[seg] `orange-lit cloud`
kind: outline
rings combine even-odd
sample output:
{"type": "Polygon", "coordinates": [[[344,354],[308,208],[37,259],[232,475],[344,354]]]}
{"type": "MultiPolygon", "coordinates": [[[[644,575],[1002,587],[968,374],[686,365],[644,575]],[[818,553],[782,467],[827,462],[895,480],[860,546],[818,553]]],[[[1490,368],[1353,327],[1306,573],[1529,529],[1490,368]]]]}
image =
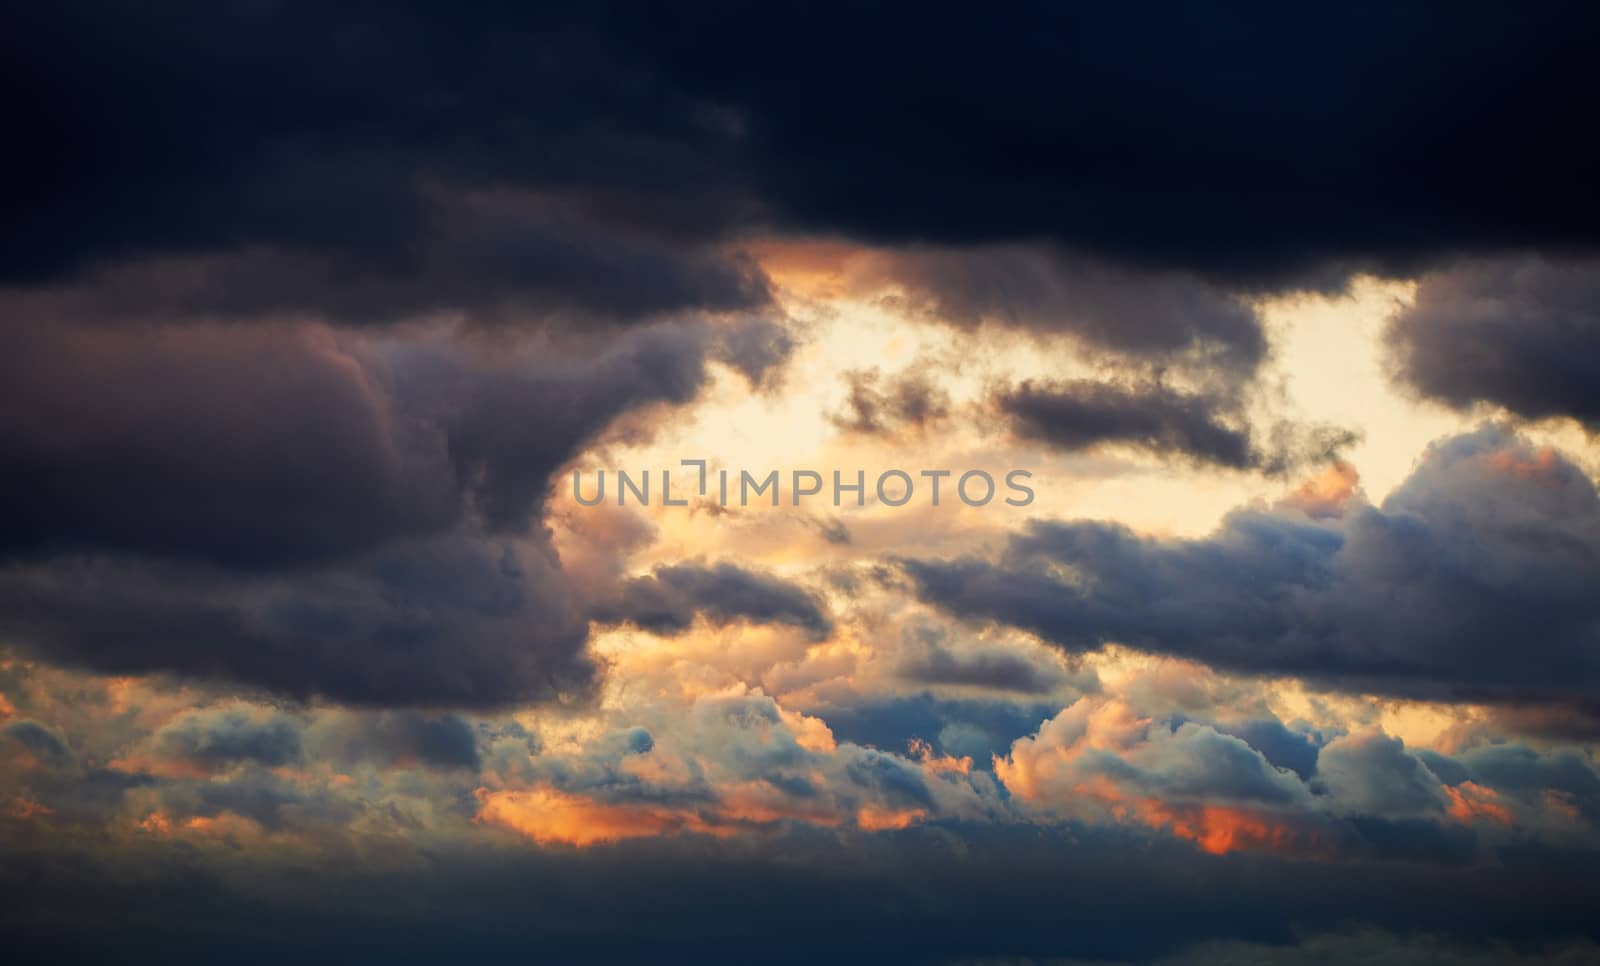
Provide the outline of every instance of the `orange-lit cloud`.
{"type": "Polygon", "coordinates": [[[1339,516],[1358,490],[1360,476],[1355,467],[1348,462],[1338,461],[1326,467],[1322,472],[1301,484],[1281,502],[1286,506],[1296,509],[1314,518],[1339,516]]]}
{"type": "Polygon", "coordinates": [[[210,777],[214,770],[187,759],[159,756],[141,753],[131,753],[111,760],[106,764],[109,769],[127,774],[140,774],[164,778],[200,780],[210,777]]]}
{"type": "Polygon", "coordinates": [[[925,819],[927,812],[922,809],[892,809],[869,805],[864,805],[857,811],[856,820],[858,827],[869,831],[898,830],[906,828],[925,819]]]}
{"type": "Polygon", "coordinates": [[[1560,455],[1553,447],[1544,446],[1530,453],[1511,449],[1504,449],[1496,451],[1486,457],[1487,462],[1495,471],[1524,480],[1552,484],[1558,482],[1561,475],[1562,461],[1560,455]]]}
{"type": "Polygon", "coordinates": [[[825,801],[797,801],[782,793],[767,781],[750,781],[739,783],[722,791],[719,801],[713,811],[716,827],[726,828],[729,823],[765,825],[781,821],[798,821],[821,827],[835,827],[843,824],[843,818],[832,803],[825,801]]]}
{"type": "Polygon", "coordinates": [[[636,838],[657,836],[685,831],[708,832],[716,831],[692,814],[657,805],[601,803],[551,788],[493,791],[481,788],[475,792],[479,802],[478,820],[507,827],[542,845],[563,844],[584,847],[636,838]]]}
{"type": "Polygon", "coordinates": [[[1164,802],[1157,797],[1132,795],[1105,776],[1096,776],[1073,788],[1073,794],[1101,805],[1117,822],[1138,824],[1194,843],[1208,854],[1221,855],[1237,851],[1269,851],[1292,854],[1309,854],[1320,846],[1319,836],[1308,824],[1264,810],[1221,804],[1164,802]]]}
{"type": "Polygon", "coordinates": [[[913,758],[919,761],[926,770],[935,774],[949,773],[961,775],[967,775],[971,773],[973,763],[971,758],[967,756],[936,755],[930,743],[922,739],[912,739],[909,749],[913,758]]]}
{"type": "Polygon", "coordinates": [[[658,806],[623,806],[619,804],[602,804],[550,788],[530,788],[492,792],[486,788],[478,788],[478,820],[507,827],[541,844],[572,844],[579,847],[675,832],[686,826],[685,817],[658,806]]]}
{"type": "Polygon", "coordinates": [[[793,735],[796,742],[799,746],[809,751],[826,754],[837,750],[837,746],[833,733],[822,719],[809,716],[780,707],[779,712],[782,721],[793,735]]]}
{"type": "Polygon", "coordinates": [[[1141,801],[1136,811],[1144,822],[1154,828],[1167,828],[1176,837],[1191,841],[1210,854],[1219,855],[1241,850],[1304,853],[1318,845],[1318,837],[1280,818],[1239,808],[1219,805],[1199,805],[1173,806],[1151,798],[1141,801]]]}
{"type": "Polygon", "coordinates": [[[1514,820],[1512,811],[1500,802],[1498,792],[1471,781],[1465,781],[1456,786],[1445,786],[1444,790],[1450,801],[1448,813],[1461,822],[1487,821],[1506,826],[1512,825],[1514,820]]]}
{"type": "MultiPolygon", "coordinates": [[[[1044,724],[1036,735],[1015,741],[1009,755],[995,758],[996,775],[1030,815],[1046,821],[1063,818],[1136,825],[1189,841],[1207,853],[1220,855],[1237,851],[1270,851],[1305,856],[1324,852],[1323,817],[1315,812],[1310,793],[1298,778],[1274,768],[1237,739],[1191,722],[1175,728],[1140,710],[1125,697],[1102,694],[1081,699],[1044,724]]],[[[1151,697],[1171,692],[1165,666],[1159,666],[1117,679],[1119,687],[1151,697]]],[[[1194,699],[1193,689],[1178,690],[1194,699]]]]}
{"type": "Polygon", "coordinates": [[[23,793],[13,797],[7,805],[6,814],[13,818],[26,820],[53,815],[55,810],[41,803],[30,795],[23,793]]]}

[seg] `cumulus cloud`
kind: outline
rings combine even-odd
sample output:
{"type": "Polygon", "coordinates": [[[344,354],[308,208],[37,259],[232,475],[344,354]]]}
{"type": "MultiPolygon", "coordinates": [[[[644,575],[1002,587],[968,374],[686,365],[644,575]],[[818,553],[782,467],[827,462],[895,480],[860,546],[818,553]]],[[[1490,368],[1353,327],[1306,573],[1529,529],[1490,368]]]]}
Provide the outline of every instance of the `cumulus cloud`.
{"type": "Polygon", "coordinates": [[[1274,767],[1244,741],[1191,721],[1172,726],[1154,720],[1118,698],[1084,697],[1044,724],[1036,735],[1017,740],[1006,757],[995,762],[997,777],[1027,806],[1049,814],[1101,821],[1131,821],[1189,839],[1208,852],[1225,853],[1238,848],[1309,850],[1317,846],[1322,835],[1310,813],[1310,791],[1294,774],[1274,767]]]}
{"type": "Polygon", "coordinates": [[[822,721],[781,708],[772,698],[757,693],[703,696],[655,733],[636,728],[612,734],[581,755],[536,757],[510,782],[478,789],[479,820],[507,827],[539,843],[587,846],[636,838],[692,834],[721,838],[754,828],[779,828],[795,824],[873,832],[900,829],[942,817],[989,818],[1001,807],[992,779],[971,773],[970,764],[927,752],[915,757],[837,742],[822,721]]]}
{"type": "Polygon", "coordinates": [[[1507,742],[1456,755],[1408,745],[1372,726],[1330,738],[1300,725],[1291,728],[1253,703],[1261,693],[1224,685],[1224,679],[1201,668],[1169,660],[1152,661],[1105,690],[1078,699],[995,757],[994,770],[1025,816],[1044,822],[1068,821],[1137,829],[1185,840],[1206,852],[1267,851],[1306,858],[1383,859],[1459,865],[1531,834],[1551,843],[1592,836],[1593,768],[1571,751],[1551,753],[1507,742]],[[1173,673],[1182,673],[1201,693],[1174,687],[1173,673]]]}
{"type": "Polygon", "coordinates": [[[1331,800],[1334,807],[1354,812],[1402,817],[1418,813],[1437,813],[1445,807],[1447,801],[1440,781],[1421,760],[1406,751],[1402,742],[1374,730],[1336,739],[1321,749],[1317,763],[1317,785],[1331,800]]]}
{"type": "MultiPolygon", "coordinates": [[[[168,717],[169,690],[47,670],[17,697],[66,716],[48,724],[66,741],[85,747],[143,732],[131,748],[209,767],[101,770],[83,757],[69,765],[74,780],[0,756],[0,772],[28,797],[25,817],[13,801],[0,816],[0,840],[13,856],[92,828],[101,843],[96,871],[171,869],[150,856],[189,857],[199,870],[234,872],[211,880],[215,888],[245,887],[256,902],[280,861],[294,897],[329,874],[374,873],[373,852],[390,859],[379,879],[408,893],[433,881],[440,864],[466,861],[474,878],[519,861],[577,861],[568,891],[608,868],[614,901],[650,855],[674,885],[731,848],[770,885],[771,868],[824,858],[836,886],[847,855],[861,860],[848,881],[875,881],[895,895],[925,889],[932,874],[970,878],[982,856],[997,856],[995,883],[1030,895],[1061,879],[1061,865],[1087,864],[1085,902],[1102,902],[1119,875],[1130,875],[1129,899],[1146,908],[1151,881],[1204,882],[1209,896],[1220,879],[1272,880],[1271,894],[1313,880],[1320,895],[1352,876],[1363,894],[1420,876],[1455,890],[1492,869],[1495,895],[1527,865],[1471,862],[1492,848],[1523,849],[1531,842],[1592,843],[1593,828],[1572,803],[1597,781],[1581,756],[1500,744],[1492,754],[1420,754],[1377,732],[1327,743],[1309,778],[1271,763],[1262,748],[1291,731],[1321,746],[1322,738],[1262,715],[1260,690],[1182,662],[1150,661],[1033,724],[991,764],[918,740],[891,751],[845,740],[821,719],[757,693],[707,694],[686,705],[634,702],[576,728],[554,716],[542,738],[508,716],[477,717],[309,708],[289,713],[300,724],[300,755],[279,765],[285,711],[226,699],[168,717]],[[50,699],[55,688],[65,697],[126,702],[116,723],[50,699]],[[1412,791],[1447,773],[1432,784],[1438,801],[1422,811],[1412,791]]],[[[1354,907],[1343,898],[1327,907],[1334,917],[1354,907]]]]}

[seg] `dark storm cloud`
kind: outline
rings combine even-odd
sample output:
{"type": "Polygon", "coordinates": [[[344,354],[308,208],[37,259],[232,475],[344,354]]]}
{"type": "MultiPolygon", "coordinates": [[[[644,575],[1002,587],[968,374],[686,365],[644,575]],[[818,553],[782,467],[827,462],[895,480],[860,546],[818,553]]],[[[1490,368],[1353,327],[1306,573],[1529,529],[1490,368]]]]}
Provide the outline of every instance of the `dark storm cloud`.
{"type": "MultiPolygon", "coordinates": [[[[41,320],[308,318],[341,325],[435,316],[580,328],[700,312],[741,313],[771,306],[767,279],[737,248],[750,237],[821,235],[884,247],[881,273],[913,312],[958,325],[995,324],[1066,336],[1139,371],[1177,365],[1237,388],[1267,351],[1258,317],[1240,296],[1263,288],[1334,287],[1353,269],[1401,271],[1463,251],[1597,243],[1586,178],[1600,149],[1584,118],[1596,73],[1580,44],[1591,16],[1573,7],[1534,14],[1395,6],[1367,12],[1201,10],[1159,26],[1118,11],[1032,6],[1003,30],[925,11],[854,13],[846,36],[821,16],[772,31],[745,11],[659,11],[647,5],[533,10],[281,4],[244,9],[184,3],[162,18],[126,5],[84,2],[7,11],[6,82],[21,91],[2,118],[18,145],[2,162],[11,240],[0,252],[7,314],[41,320]],[[826,50],[830,71],[786,70],[826,50]]],[[[1143,393],[1112,401],[1101,388],[1040,436],[1079,438],[1083,420],[1104,424],[1104,438],[1168,447],[1223,466],[1272,464],[1278,452],[1240,439],[1235,407],[1143,393]]],[[[334,491],[324,527],[262,526],[301,541],[328,541],[432,505],[427,484],[358,508],[334,491]]],[[[916,422],[941,410],[940,397],[908,386],[856,393],[846,423],[872,432],[887,417],[916,422]]],[[[786,336],[747,328],[735,360],[781,357],[786,336]]],[[[1460,390],[1419,379],[1436,396],[1508,396],[1506,389],[1460,390]]],[[[522,508],[500,491],[487,512],[519,516],[522,508]]]]}
{"type": "MultiPolygon", "coordinates": [[[[206,851],[173,849],[156,862],[144,851],[88,857],[59,842],[11,846],[0,869],[8,939],[23,958],[183,962],[420,962],[538,947],[549,959],[592,962],[936,962],[990,958],[1141,963],[1203,941],[1234,940],[1268,944],[1250,953],[1278,962],[1304,932],[1364,926],[1448,936],[1482,949],[1509,943],[1536,949],[1562,937],[1594,937],[1592,853],[1570,851],[1537,868],[1518,862],[1452,865],[1429,862],[1348,861],[1313,865],[1264,855],[1206,856],[1184,843],[1142,842],[1112,833],[1020,827],[954,843],[945,827],[843,839],[835,829],[786,835],[769,844],[699,838],[664,842],[642,840],[599,849],[431,848],[424,854],[390,845],[395,863],[352,862],[347,855],[263,862],[219,876],[206,851]],[[80,912],[63,924],[60,909],[80,912]]],[[[1392,949],[1338,946],[1318,961],[1364,960],[1392,949]]],[[[1572,952],[1576,963],[1593,952],[1587,945],[1572,952]]],[[[1440,960],[1425,946],[1422,961],[1440,960]]]]}
{"type": "Polygon", "coordinates": [[[7,126],[34,145],[4,163],[13,231],[0,255],[3,277],[28,283],[93,275],[88,292],[63,292],[68,302],[105,304],[120,317],[131,311],[236,316],[296,313],[359,323],[450,311],[486,321],[628,321],[689,310],[746,310],[769,300],[761,274],[683,213],[726,207],[698,155],[701,140],[724,136],[701,105],[617,56],[614,45],[592,30],[562,28],[563,15],[393,10],[373,18],[349,7],[305,5],[226,13],[198,4],[172,11],[186,26],[108,3],[8,13],[7,34],[20,42],[7,61],[7,85],[35,92],[6,111],[7,126]]]}
{"type": "Polygon", "coordinates": [[[523,701],[578,701],[590,696],[598,670],[585,650],[586,630],[568,602],[565,578],[547,547],[456,535],[397,542],[341,563],[277,574],[243,574],[208,565],[119,557],[61,557],[0,567],[0,630],[21,648],[55,662],[120,673],[174,672],[180,675],[229,681],[304,698],[317,696],[350,704],[497,706],[523,701]]]}
{"type": "Polygon", "coordinates": [[[1596,207],[1587,187],[1598,141],[1581,121],[1594,105],[1596,70],[1580,37],[1592,30],[1592,10],[1566,5],[1512,16],[1494,8],[1420,5],[1259,9],[1207,4],[1155,21],[1132,9],[1039,4],[993,19],[886,8],[852,16],[848,32],[824,15],[768,33],[760,45],[733,44],[722,12],[635,18],[637,40],[704,94],[734,103],[746,121],[743,151],[771,164],[754,167],[760,191],[773,207],[810,228],[897,241],[959,241],[1042,236],[1147,263],[1185,265],[1224,277],[1317,279],[1341,261],[1387,269],[1434,250],[1522,242],[1595,241],[1596,207]],[[787,70],[826,50],[829,71],[787,70]]]}
{"type": "Polygon", "coordinates": [[[1459,408],[1488,402],[1530,419],[1570,415],[1592,429],[1600,429],[1600,261],[1528,258],[1467,262],[1422,276],[1413,303],[1395,316],[1386,332],[1400,378],[1425,396],[1459,408]]]}
{"type": "Polygon", "coordinates": [[[0,482],[0,555],[16,557],[63,551],[125,552],[208,561],[240,569],[267,569],[337,560],[397,538],[444,532],[471,515],[497,533],[522,533],[541,512],[550,475],[622,414],[650,404],[688,402],[704,383],[708,358],[724,358],[757,376],[771,360],[760,350],[727,342],[741,327],[685,324],[642,328],[595,346],[524,346],[487,351],[441,341],[390,344],[360,340],[314,326],[167,326],[142,330],[8,325],[0,329],[0,404],[0,460],[11,469],[0,482]]]}
{"type": "MultiPolygon", "coordinates": [[[[1533,966],[1577,963],[1600,956],[1600,947],[1590,940],[1571,940],[1551,943],[1459,942],[1443,936],[1383,930],[1346,928],[1327,933],[1303,936],[1288,944],[1206,943],[1159,961],[1158,966],[1243,966],[1249,964],[1280,966],[1311,966],[1315,964],[1365,962],[1369,963],[1426,964],[1433,966],[1533,966]]],[[[1410,831],[1402,828],[1395,831],[1403,835],[1410,831]]]]}
{"type": "Polygon", "coordinates": [[[1372,815],[1355,815],[1347,819],[1349,829],[1360,839],[1351,848],[1363,850],[1366,855],[1394,861],[1412,861],[1447,867],[1451,866],[1462,867],[1482,859],[1480,844],[1472,829],[1424,818],[1390,818],[1372,815]]]}
{"type": "Polygon", "coordinates": [[[693,399],[715,357],[759,376],[770,359],[770,335],[732,345],[737,326],[686,323],[638,328],[600,342],[481,347],[428,339],[386,344],[307,326],[5,329],[9,346],[0,450],[17,471],[0,484],[8,561],[0,570],[0,630],[25,650],[67,663],[126,672],[168,671],[359,704],[503,705],[522,700],[580,700],[591,694],[597,669],[584,652],[585,627],[569,601],[572,591],[537,522],[552,473],[626,412],[693,399]]]}
{"type": "Polygon", "coordinates": [[[1510,734],[1528,736],[1557,741],[1594,742],[1600,739],[1600,700],[1591,695],[1580,699],[1567,702],[1527,703],[1496,709],[1493,719],[1494,725],[1510,734]]]}
{"type": "MultiPolygon", "coordinates": [[[[718,343],[718,330],[692,325],[654,328],[593,348],[586,354],[566,358],[534,348],[522,350],[519,366],[437,372],[425,378],[414,401],[420,407],[448,406],[448,395],[441,401],[434,378],[444,378],[466,390],[465,400],[449,423],[448,449],[458,477],[466,483],[469,504],[495,532],[523,531],[543,508],[549,476],[623,413],[653,404],[686,403],[693,399],[707,379],[706,363],[714,354],[733,359],[732,349],[718,343]]],[[[737,366],[759,374],[763,369],[760,359],[736,359],[737,366]]],[[[432,360],[407,360],[429,370],[432,360]]]]}
{"type": "Polygon", "coordinates": [[[1339,687],[1410,696],[1510,702],[1589,695],[1600,685],[1600,611],[1592,588],[1600,585],[1600,499],[1590,478],[1559,455],[1490,427],[1433,445],[1413,475],[1379,507],[1355,505],[1335,520],[1319,524],[1291,511],[1241,510],[1229,516],[1215,535],[1195,540],[1141,537],[1116,524],[1033,522],[998,559],[914,560],[903,563],[922,598],[959,616],[1018,625],[1068,650],[1091,650],[1111,640],[1154,652],[1178,654],[1237,671],[1298,675],[1339,687]]]}
{"type": "Polygon", "coordinates": [[[404,253],[330,252],[257,247],[184,256],[146,257],[91,270],[79,282],[13,292],[7,308],[66,321],[116,321],[309,318],[355,325],[435,318],[462,318],[480,325],[608,326],[692,312],[726,313],[769,309],[771,300],[763,274],[746,256],[701,251],[691,246],[610,233],[552,202],[502,192],[449,203],[449,212],[434,219],[404,253]]]}
{"type": "Polygon", "coordinates": [[[453,476],[440,439],[408,435],[406,423],[393,412],[375,354],[316,329],[172,328],[137,333],[49,327],[43,320],[31,327],[5,325],[1,384],[0,459],[11,469],[0,482],[0,552],[12,557],[77,547],[205,558],[240,566],[278,565],[328,557],[372,544],[392,534],[444,528],[456,517],[453,476]]]}
{"type": "Polygon", "coordinates": [[[602,623],[629,623],[658,634],[677,634],[689,629],[698,614],[717,626],[739,621],[787,624],[805,629],[814,639],[827,638],[833,626],[820,601],[808,590],[773,576],[724,562],[710,565],[688,563],[657,567],[650,575],[628,580],[613,596],[596,604],[590,611],[591,618],[602,623]]]}
{"type": "Polygon", "coordinates": [[[161,16],[125,4],[82,2],[9,9],[4,81],[19,92],[2,120],[17,145],[4,159],[5,208],[12,223],[0,268],[18,282],[62,277],[89,264],[137,255],[273,249],[351,266],[328,295],[334,303],[372,279],[426,278],[432,290],[498,302],[509,286],[587,313],[621,298],[664,309],[753,292],[707,245],[752,230],[810,232],[878,242],[951,244],[1036,239],[1130,263],[1186,270],[1241,284],[1328,284],[1349,268],[1405,269],[1438,252],[1536,245],[1593,245],[1600,213],[1588,183],[1599,150],[1592,125],[1597,72],[1587,46],[1594,12],[1576,4],[1525,10],[1427,5],[1249,10],[1209,4],[1157,21],[1124,8],[1035,5],[992,20],[893,6],[851,13],[849,31],[826,14],[774,23],[743,8],[421,6],[183,4],[161,16]],[[596,246],[573,244],[587,229],[540,232],[543,215],[465,232],[463,250],[486,238],[497,254],[480,267],[423,241],[452,234],[460,203],[489,190],[524,191],[598,231],[596,246]],[[521,251],[532,278],[520,283],[499,256],[521,251]],[[615,270],[625,294],[595,283],[615,270]]]}

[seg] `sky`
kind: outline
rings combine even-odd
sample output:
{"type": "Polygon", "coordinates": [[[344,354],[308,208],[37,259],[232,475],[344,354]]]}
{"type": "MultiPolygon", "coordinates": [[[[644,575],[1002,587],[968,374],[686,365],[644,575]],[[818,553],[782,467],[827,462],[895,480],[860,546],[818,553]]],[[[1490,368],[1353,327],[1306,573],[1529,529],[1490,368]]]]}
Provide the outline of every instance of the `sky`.
{"type": "Polygon", "coordinates": [[[1600,955],[1600,214],[1595,13],[1582,5],[1200,3],[1155,12],[1091,4],[813,6],[290,2],[137,5],[74,1],[5,9],[0,335],[0,935],[22,962],[403,962],[507,955],[553,962],[1305,963],[1589,963],[1600,955]],[[738,492],[775,472],[778,491],[738,492]]]}

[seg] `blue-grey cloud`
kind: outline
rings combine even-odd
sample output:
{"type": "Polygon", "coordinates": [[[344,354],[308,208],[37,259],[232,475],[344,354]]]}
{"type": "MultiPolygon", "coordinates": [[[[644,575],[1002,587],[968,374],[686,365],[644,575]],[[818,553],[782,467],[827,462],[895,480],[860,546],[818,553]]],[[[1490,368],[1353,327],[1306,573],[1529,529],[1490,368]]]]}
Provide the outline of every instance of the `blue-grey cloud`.
{"type": "Polygon", "coordinates": [[[592,619],[604,623],[630,623],[655,633],[674,634],[687,630],[698,614],[717,626],[737,621],[784,624],[800,627],[817,639],[827,637],[833,625],[820,600],[812,592],[777,577],[724,562],[711,565],[688,563],[658,566],[651,574],[624,582],[614,594],[596,603],[589,612],[592,619]]]}
{"type": "Polygon", "coordinates": [[[1434,445],[1412,476],[1379,507],[1355,505],[1333,521],[1312,521],[1292,511],[1240,510],[1229,516],[1215,535],[1196,540],[1141,537],[1114,523],[1037,521],[1012,538],[1001,559],[909,560],[903,564],[922,598],[962,617],[1016,625],[1074,652],[1113,642],[1247,672],[1298,675],[1338,687],[1405,695],[1509,701],[1564,697],[1579,701],[1600,683],[1596,630],[1600,615],[1592,588],[1600,583],[1600,497],[1588,476],[1564,458],[1490,427],[1434,445]]]}

